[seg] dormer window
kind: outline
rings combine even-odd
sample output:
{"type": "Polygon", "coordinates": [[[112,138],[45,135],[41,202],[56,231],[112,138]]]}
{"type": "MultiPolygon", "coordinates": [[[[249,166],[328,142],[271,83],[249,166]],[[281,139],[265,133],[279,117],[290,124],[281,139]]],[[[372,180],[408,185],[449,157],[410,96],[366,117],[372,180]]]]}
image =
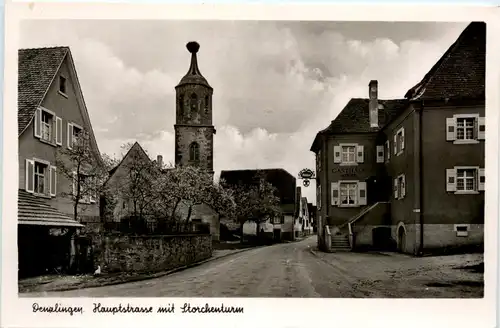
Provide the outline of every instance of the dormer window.
{"type": "Polygon", "coordinates": [[[67,79],[65,77],[61,76],[59,76],[59,92],[66,96],[67,92],[67,84],[66,86],[67,79]]]}

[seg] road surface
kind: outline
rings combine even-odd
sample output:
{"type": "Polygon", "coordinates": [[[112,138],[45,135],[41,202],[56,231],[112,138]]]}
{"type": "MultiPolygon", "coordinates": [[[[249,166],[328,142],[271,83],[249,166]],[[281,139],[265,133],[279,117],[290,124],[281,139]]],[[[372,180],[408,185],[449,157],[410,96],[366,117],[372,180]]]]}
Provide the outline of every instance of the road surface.
{"type": "MultiPolygon", "coordinates": [[[[444,279],[442,269],[431,263],[432,272],[427,270],[422,275],[413,269],[416,265],[421,265],[420,260],[404,255],[385,256],[373,254],[343,253],[313,253],[309,250],[316,248],[316,236],[298,242],[281,244],[249,250],[209,262],[196,267],[158,278],[129,283],[61,292],[21,294],[30,297],[42,296],[55,297],[315,297],[345,297],[354,298],[377,297],[482,297],[482,287],[466,289],[462,288],[430,288],[425,285],[426,280],[444,279]]],[[[470,276],[476,280],[483,278],[476,275],[470,276]]],[[[450,269],[452,273],[460,271],[450,269]]]]}

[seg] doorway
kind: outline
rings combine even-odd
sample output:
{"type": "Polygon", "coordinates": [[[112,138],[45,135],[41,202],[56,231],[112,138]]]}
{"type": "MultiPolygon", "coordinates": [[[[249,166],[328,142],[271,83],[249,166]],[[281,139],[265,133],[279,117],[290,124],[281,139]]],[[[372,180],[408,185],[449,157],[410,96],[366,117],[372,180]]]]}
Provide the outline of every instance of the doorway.
{"type": "Polygon", "coordinates": [[[398,230],[398,251],[402,253],[406,252],[405,251],[406,240],[406,236],[404,228],[401,225],[398,230]]]}

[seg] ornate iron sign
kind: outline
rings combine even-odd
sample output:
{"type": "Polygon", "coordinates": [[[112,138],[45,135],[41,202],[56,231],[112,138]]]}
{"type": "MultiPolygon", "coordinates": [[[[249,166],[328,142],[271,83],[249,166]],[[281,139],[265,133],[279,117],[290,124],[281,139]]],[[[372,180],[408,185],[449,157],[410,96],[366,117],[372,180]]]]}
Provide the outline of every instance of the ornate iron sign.
{"type": "Polygon", "coordinates": [[[305,168],[300,171],[298,175],[299,179],[303,179],[304,180],[303,183],[304,187],[308,187],[310,185],[310,181],[308,180],[315,179],[315,173],[310,169],[305,168]]]}

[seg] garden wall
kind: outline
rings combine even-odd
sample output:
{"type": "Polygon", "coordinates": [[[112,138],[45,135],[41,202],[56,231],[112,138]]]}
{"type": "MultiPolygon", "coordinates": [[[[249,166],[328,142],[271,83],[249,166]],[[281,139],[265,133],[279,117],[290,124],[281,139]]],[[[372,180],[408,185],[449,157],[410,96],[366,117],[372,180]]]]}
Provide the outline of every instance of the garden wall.
{"type": "Polygon", "coordinates": [[[212,240],[210,234],[188,234],[184,235],[134,236],[107,235],[103,236],[100,254],[98,261],[103,272],[154,272],[168,270],[187,265],[206,259],[212,256],[212,240]]]}

